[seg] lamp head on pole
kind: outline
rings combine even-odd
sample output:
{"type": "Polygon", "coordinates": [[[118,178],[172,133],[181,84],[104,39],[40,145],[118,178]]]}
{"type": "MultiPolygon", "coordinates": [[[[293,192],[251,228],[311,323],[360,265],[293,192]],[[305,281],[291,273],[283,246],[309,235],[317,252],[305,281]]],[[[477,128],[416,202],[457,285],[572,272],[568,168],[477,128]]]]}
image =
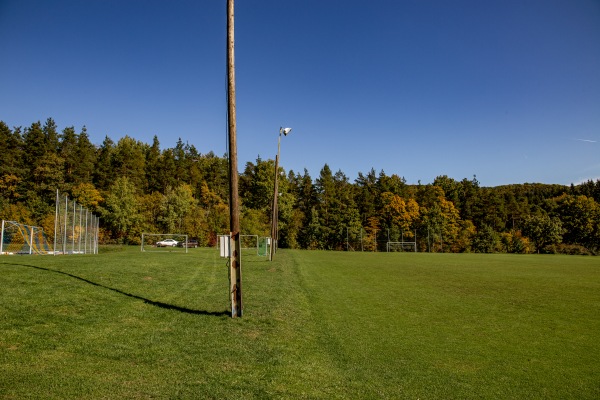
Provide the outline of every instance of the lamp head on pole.
{"type": "Polygon", "coordinates": [[[282,134],[283,132],[284,136],[286,136],[291,132],[292,128],[286,127],[287,128],[280,127],[280,134],[282,134]]]}

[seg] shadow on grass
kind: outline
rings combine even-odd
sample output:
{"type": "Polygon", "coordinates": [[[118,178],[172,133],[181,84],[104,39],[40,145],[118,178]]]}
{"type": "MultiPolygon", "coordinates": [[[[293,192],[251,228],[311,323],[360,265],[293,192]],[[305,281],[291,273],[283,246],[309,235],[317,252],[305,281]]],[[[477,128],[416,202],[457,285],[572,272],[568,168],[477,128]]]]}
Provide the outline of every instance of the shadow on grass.
{"type": "Polygon", "coordinates": [[[150,305],[165,309],[172,310],[184,313],[197,315],[218,316],[227,316],[231,315],[227,311],[219,312],[213,312],[200,310],[196,310],[188,308],[148,299],[140,296],[125,292],[121,290],[103,285],[75,275],[65,272],[42,267],[24,264],[4,263],[0,263],[0,264],[22,266],[31,268],[55,273],[68,276],[70,277],[101,288],[107,289],[128,297],[140,300],[150,305]]]}

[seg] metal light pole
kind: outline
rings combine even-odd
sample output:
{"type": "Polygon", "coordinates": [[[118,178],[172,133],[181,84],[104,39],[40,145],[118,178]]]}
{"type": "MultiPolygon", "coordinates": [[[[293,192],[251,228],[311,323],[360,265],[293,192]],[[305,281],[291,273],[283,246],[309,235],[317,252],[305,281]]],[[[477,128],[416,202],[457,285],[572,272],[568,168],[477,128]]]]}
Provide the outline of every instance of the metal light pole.
{"type": "Polygon", "coordinates": [[[287,136],[291,132],[292,128],[284,128],[280,127],[278,139],[278,150],[275,162],[274,192],[273,203],[272,205],[271,234],[270,260],[272,260],[274,252],[278,245],[278,180],[279,170],[278,172],[279,165],[280,151],[281,135],[287,136]]]}

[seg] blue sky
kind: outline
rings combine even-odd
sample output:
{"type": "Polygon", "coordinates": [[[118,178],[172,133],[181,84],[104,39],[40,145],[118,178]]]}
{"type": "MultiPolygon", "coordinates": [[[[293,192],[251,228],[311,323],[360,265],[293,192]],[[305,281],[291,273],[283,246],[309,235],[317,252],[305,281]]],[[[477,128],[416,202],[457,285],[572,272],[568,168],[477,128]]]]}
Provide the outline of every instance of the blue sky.
{"type": "MultiPolygon", "coordinates": [[[[359,172],[374,170],[402,176],[410,183],[429,183],[440,174],[460,180],[475,175],[483,186],[530,182],[569,184],[600,177],[600,0],[465,1],[421,0],[406,1],[302,0],[238,0],[235,5],[236,71],[238,151],[241,170],[247,161],[275,158],[279,126],[292,126],[292,133],[282,139],[281,164],[287,170],[308,171],[315,179],[326,162],[334,172],[341,169],[353,182],[359,172]]],[[[163,148],[175,146],[178,137],[194,145],[201,153],[226,151],[225,45],[226,31],[226,0],[166,1],[118,0],[0,0],[0,118],[13,128],[52,117],[60,128],[86,126],[93,143],[100,145],[106,135],[115,141],[125,135],[149,143],[156,134],[163,148]]]]}

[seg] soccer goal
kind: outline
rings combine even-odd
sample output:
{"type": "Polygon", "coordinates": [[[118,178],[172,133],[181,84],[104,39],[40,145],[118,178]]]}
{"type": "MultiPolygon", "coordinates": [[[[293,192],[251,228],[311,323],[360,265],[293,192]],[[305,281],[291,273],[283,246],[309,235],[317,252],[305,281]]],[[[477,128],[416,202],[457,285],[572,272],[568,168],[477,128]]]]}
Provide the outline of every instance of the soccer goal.
{"type": "Polygon", "coordinates": [[[141,244],[141,252],[177,252],[188,253],[188,235],[184,234],[166,234],[142,233],[141,244]]]}
{"type": "Polygon", "coordinates": [[[7,221],[3,220],[1,225],[0,242],[0,254],[12,255],[15,254],[23,255],[40,254],[49,254],[53,253],[46,237],[41,227],[25,225],[14,221],[7,221]]]}
{"type": "Polygon", "coordinates": [[[409,242],[404,241],[400,242],[387,242],[386,246],[387,252],[397,252],[412,251],[417,252],[417,249],[416,242],[409,242]]]}
{"type": "Polygon", "coordinates": [[[258,242],[258,250],[257,252],[258,256],[268,257],[270,254],[270,248],[271,238],[269,237],[259,237],[258,242]]]}
{"type": "Polygon", "coordinates": [[[257,235],[240,235],[240,238],[241,250],[244,251],[250,250],[252,252],[256,252],[258,255],[259,245],[259,236],[257,235]]]}

